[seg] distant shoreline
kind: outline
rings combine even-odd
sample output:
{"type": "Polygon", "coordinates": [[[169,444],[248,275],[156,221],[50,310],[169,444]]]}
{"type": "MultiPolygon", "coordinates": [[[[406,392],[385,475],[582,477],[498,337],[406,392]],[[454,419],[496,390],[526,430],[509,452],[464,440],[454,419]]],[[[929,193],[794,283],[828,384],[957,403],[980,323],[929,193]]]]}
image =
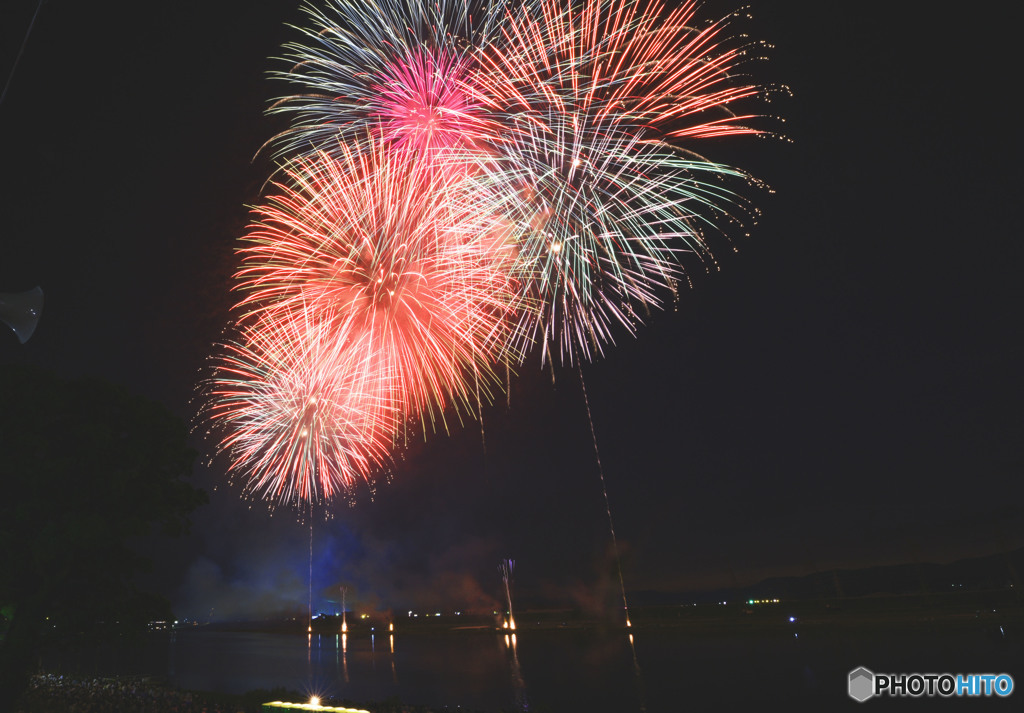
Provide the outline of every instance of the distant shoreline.
{"type": "MultiPolygon", "coordinates": [[[[630,608],[631,629],[635,631],[654,629],[683,629],[691,633],[748,630],[752,632],[785,624],[790,616],[799,616],[804,623],[837,628],[912,625],[923,621],[955,623],[973,619],[984,622],[996,610],[1002,619],[1024,620],[1024,601],[1013,588],[912,594],[793,600],[736,600],[710,604],[650,605],[630,608]]],[[[450,633],[465,634],[503,634],[512,632],[503,626],[501,615],[464,614],[459,616],[450,615],[388,618],[382,615],[347,622],[347,637],[434,635],[450,633]]],[[[625,628],[625,618],[619,611],[598,615],[570,609],[545,609],[516,611],[516,633],[545,630],[589,630],[612,631],[625,628]]],[[[310,622],[304,617],[258,621],[216,622],[178,626],[179,631],[198,629],[220,631],[340,636],[341,616],[322,615],[310,622]]]]}

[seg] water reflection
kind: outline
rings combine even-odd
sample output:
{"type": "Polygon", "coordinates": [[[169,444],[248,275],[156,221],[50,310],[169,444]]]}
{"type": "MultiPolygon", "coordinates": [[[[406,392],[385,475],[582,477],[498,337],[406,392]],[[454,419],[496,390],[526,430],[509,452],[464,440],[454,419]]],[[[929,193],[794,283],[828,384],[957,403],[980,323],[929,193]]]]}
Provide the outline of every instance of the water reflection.
{"type": "Polygon", "coordinates": [[[506,647],[509,651],[511,655],[510,667],[512,691],[514,703],[514,710],[519,711],[528,711],[530,707],[526,694],[526,685],[523,676],[518,654],[516,634],[512,633],[511,635],[507,634],[505,636],[506,647]]]}
{"type": "Polygon", "coordinates": [[[346,684],[350,683],[349,671],[348,669],[347,646],[347,634],[343,633],[341,636],[342,646],[342,669],[343,679],[346,684]]]}
{"type": "Polygon", "coordinates": [[[636,650],[633,633],[629,633],[628,636],[633,663],[634,681],[636,687],[639,709],[640,713],[645,713],[646,709],[643,680],[636,650]]]}
{"type": "MultiPolygon", "coordinates": [[[[396,684],[398,682],[395,663],[394,650],[394,635],[390,633],[389,637],[390,647],[390,659],[392,678],[392,682],[396,684]]],[[[393,624],[392,629],[393,631],[393,624]]]]}
{"type": "MultiPolygon", "coordinates": [[[[335,666],[330,665],[328,632],[318,638],[318,657],[312,657],[312,636],[302,643],[301,628],[291,633],[191,629],[151,636],[143,648],[116,648],[107,643],[44,652],[43,669],[64,675],[160,675],[181,688],[237,693],[279,687],[360,701],[384,701],[393,697],[417,705],[489,711],[586,710],[595,713],[627,713],[680,710],[682,701],[690,710],[741,709],[760,703],[789,704],[789,710],[830,710],[848,699],[844,684],[849,664],[850,635],[826,637],[804,630],[794,639],[793,624],[782,618],[771,630],[766,624],[754,634],[706,629],[635,627],[630,629],[564,628],[537,631],[518,620],[514,639],[511,631],[413,632],[404,635],[399,654],[392,632],[380,654],[389,658],[385,665],[373,665],[375,642],[367,635],[335,636],[335,666]],[[398,657],[402,657],[403,677],[397,678],[398,657]]],[[[913,633],[872,631],[872,637],[857,638],[864,660],[889,658],[895,667],[919,665],[924,651],[943,650],[950,666],[1004,671],[1019,662],[1020,650],[1006,621],[993,620],[985,627],[914,629],[913,633]]]]}

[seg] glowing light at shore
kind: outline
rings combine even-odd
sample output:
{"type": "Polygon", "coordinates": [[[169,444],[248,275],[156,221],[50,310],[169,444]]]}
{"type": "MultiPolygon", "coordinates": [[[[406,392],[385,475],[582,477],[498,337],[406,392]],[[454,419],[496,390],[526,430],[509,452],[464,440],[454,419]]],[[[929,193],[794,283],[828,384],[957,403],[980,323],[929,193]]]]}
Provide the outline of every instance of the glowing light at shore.
{"type": "Polygon", "coordinates": [[[326,706],[311,702],[315,698],[320,701],[319,697],[313,696],[308,703],[291,703],[279,701],[268,702],[261,705],[265,709],[280,709],[283,711],[320,711],[326,713],[368,713],[370,712],[362,709],[357,709],[334,706],[326,706]]]}

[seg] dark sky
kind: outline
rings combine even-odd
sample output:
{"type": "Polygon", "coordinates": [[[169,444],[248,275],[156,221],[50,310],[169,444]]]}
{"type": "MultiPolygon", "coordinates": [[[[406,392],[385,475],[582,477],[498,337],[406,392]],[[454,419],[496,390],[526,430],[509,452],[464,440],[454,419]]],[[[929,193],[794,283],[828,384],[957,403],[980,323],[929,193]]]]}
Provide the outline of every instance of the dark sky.
{"type": "MultiPolygon", "coordinates": [[[[624,334],[605,360],[583,367],[628,589],[686,590],[751,583],[766,576],[908,561],[945,561],[1024,545],[1020,194],[1021,140],[1012,106],[1019,81],[1018,22],[1001,2],[981,2],[945,15],[933,3],[754,1],[743,30],[774,45],[768,61],[752,67],[758,82],[791,86],[793,95],[769,106],[787,122],[773,125],[790,140],[732,138],[705,143],[704,155],[748,169],[775,189],[748,195],[764,212],[759,224],[720,251],[721,272],[696,277],[677,310],[654,316],[634,339],[624,334]]],[[[0,332],[0,362],[34,362],[68,374],[101,375],[160,401],[190,419],[198,373],[229,316],[233,249],[271,166],[256,151],[283,125],[262,115],[269,100],[285,91],[265,76],[297,16],[293,2],[227,0],[152,4],[50,0],[42,9],[0,112],[3,191],[0,195],[0,292],[43,286],[47,302],[37,333],[26,346],[0,332]]],[[[608,522],[578,376],[572,368],[543,373],[534,358],[513,383],[509,398],[484,411],[485,450],[478,426],[405,449],[389,480],[314,526],[315,587],[321,599],[348,585],[350,600],[385,608],[485,606],[500,596],[499,561],[514,557],[518,590],[565,603],[600,606],[614,600],[608,522]]],[[[158,582],[186,615],[236,615],[305,603],[310,531],[291,514],[243,502],[217,473],[199,470],[195,479],[212,493],[189,538],[161,549],[158,582]]],[[[0,13],[0,68],[6,78],[37,3],[11,0],[0,13]]],[[[734,7],[718,0],[707,7],[712,17],[734,7]]]]}

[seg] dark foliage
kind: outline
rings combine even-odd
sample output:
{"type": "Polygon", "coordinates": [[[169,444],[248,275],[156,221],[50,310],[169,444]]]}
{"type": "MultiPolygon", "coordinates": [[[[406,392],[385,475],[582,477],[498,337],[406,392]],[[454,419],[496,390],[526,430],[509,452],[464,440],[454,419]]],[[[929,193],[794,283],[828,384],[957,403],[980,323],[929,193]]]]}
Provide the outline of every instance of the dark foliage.
{"type": "Polygon", "coordinates": [[[149,620],[169,615],[167,602],[135,589],[131,577],[149,564],[132,546],[154,532],[175,536],[188,527],[187,515],[207,498],[181,478],[190,474],[195,454],[188,446],[186,426],[161,406],[105,382],[91,379],[67,380],[35,368],[6,366],[0,372],[0,611],[2,615],[0,653],[0,710],[27,685],[27,676],[37,649],[46,639],[142,630],[149,620]]]}

